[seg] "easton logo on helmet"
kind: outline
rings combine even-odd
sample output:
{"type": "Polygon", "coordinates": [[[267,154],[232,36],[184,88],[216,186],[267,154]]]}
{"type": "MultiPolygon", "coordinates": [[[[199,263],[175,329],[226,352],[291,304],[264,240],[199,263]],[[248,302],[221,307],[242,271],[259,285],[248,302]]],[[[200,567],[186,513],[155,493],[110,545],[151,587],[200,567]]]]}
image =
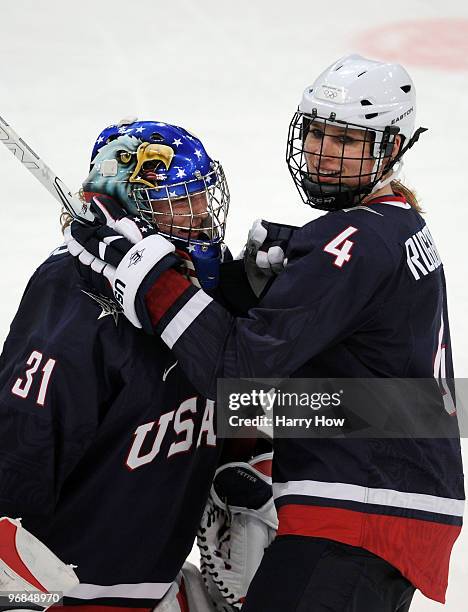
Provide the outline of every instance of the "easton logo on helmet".
{"type": "Polygon", "coordinates": [[[391,121],[391,125],[396,124],[394,123],[398,122],[410,114],[414,111],[414,107],[412,107],[409,109],[404,113],[391,121]]]}

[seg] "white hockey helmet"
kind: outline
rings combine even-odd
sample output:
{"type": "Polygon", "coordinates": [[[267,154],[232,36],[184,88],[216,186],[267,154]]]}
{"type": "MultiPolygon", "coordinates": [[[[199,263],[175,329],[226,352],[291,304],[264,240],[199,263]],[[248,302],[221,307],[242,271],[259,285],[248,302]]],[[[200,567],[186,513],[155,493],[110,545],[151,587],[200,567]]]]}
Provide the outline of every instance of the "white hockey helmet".
{"type": "Polygon", "coordinates": [[[411,78],[402,65],[381,62],[368,59],[354,53],[337,61],[325,70],[315,81],[312,86],[305,88],[299,108],[302,113],[311,114],[315,108],[318,116],[328,117],[334,112],[337,121],[344,122],[371,129],[382,130],[391,125],[399,126],[399,133],[408,140],[414,132],[416,104],[415,88],[411,78]]]}
{"type": "Polygon", "coordinates": [[[359,204],[364,197],[391,180],[380,181],[384,175],[395,179],[397,172],[390,172],[403,155],[417,140],[424,128],[414,131],[416,104],[415,88],[410,76],[401,65],[370,60],[353,53],[340,59],[323,71],[313,84],[304,90],[300,104],[291,122],[288,139],[287,161],[291,173],[304,201],[314,207],[329,210],[344,208],[359,204]],[[344,182],[334,185],[321,183],[308,172],[304,151],[306,133],[312,121],[354,130],[363,130],[363,139],[372,140],[372,155],[375,161],[372,172],[362,176],[357,188],[350,188],[344,182]],[[394,154],[394,141],[397,135],[402,136],[398,154],[394,154]]]}

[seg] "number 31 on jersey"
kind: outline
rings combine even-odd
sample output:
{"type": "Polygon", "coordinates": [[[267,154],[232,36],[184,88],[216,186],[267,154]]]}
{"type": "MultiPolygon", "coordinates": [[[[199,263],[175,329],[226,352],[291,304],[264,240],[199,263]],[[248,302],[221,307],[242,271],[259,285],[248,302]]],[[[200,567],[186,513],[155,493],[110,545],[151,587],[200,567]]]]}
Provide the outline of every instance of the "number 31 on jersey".
{"type": "MultiPolygon", "coordinates": [[[[36,374],[43,360],[43,355],[38,351],[32,351],[25,364],[30,367],[25,370],[24,374],[24,378],[18,377],[11,390],[13,394],[23,399],[27,398],[30,392],[36,374]]],[[[50,357],[41,369],[42,375],[39,390],[37,395],[36,402],[39,406],[44,406],[48,387],[50,380],[56,361],[50,357]]]]}

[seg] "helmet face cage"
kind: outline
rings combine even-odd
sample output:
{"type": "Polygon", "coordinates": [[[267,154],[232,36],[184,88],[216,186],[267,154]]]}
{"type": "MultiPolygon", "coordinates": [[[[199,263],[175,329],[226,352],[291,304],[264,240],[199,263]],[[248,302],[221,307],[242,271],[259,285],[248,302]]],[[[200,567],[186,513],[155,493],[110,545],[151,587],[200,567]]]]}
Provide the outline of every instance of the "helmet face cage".
{"type": "Polygon", "coordinates": [[[297,110],[289,126],[287,154],[287,161],[290,172],[303,201],[313,207],[324,210],[336,210],[359,205],[398,160],[398,154],[392,157],[394,141],[399,131],[397,127],[389,126],[382,129],[371,128],[338,120],[333,112],[327,117],[319,116],[314,110],[309,114],[297,110]],[[328,144],[325,150],[325,138],[328,144]]]}
{"type": "Polygon", "coordinates": [[[135,187],[131,193],[139,215],[156,226],[161,234],[171,239],[181,240],[195,244],[214,244],[223,242],[230,197],[227,183],[222,166],[216,161],[211,161],[212,170],[204,175],[200,174],[194,179],[161,186],[158,190],[156,199],[155,189],[135,187]]]}

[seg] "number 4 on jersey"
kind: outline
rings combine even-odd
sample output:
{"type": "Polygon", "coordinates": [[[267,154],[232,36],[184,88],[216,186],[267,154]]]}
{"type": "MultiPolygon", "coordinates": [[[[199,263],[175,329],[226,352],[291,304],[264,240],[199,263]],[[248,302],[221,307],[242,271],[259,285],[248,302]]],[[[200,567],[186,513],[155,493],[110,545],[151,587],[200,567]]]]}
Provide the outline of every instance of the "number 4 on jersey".
{"type": "MultiPolygon", "coordinates": [[[[23,399],[27,398],[33,382],[34,376],[41,364],[43,357],[42,353],[34,350],[30,355],[25,365],[31,366],[25,371],[25,378],[18,378],[14,384],[11,391],[15,395],[23,399]]],[[[54,368],[56,360],[49,358],[42,369],[42,377],[39,390],[36,401],[37,405],[44,406],[48,386],[52,372],[54,368]]]]}
{"type": "Polygon", "coordinates": [[[335,256],[334,265],[340,268],[352,258],[351,250],[355,242],[347,239],[353,234],[359,230],[354,227],[350,226],[333,238],[323,249],[323,251],[335,256]]]}

